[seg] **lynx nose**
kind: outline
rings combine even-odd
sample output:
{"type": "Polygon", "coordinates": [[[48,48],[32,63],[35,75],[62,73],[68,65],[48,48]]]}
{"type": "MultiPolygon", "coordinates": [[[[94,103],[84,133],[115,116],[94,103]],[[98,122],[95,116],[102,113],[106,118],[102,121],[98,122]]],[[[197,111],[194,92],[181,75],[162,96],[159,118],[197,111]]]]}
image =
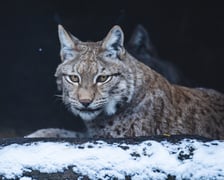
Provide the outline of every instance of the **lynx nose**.
{"type": "Polygon", "coordinates": [[[80,103],[85,107],[87,108],[92,102],[92,100],[88,99],[80,99],[80,103]]]}

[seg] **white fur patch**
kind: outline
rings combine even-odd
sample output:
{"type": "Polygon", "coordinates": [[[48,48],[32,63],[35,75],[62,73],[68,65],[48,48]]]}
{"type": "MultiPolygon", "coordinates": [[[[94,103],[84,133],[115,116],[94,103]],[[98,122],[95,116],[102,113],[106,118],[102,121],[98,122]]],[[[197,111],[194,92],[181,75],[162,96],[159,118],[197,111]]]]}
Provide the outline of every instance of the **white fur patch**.
{"type": "Polygon", "coordinates": [[[71,110],[74,115],[79,115],[82,119],[86,121],[90,121],[96,118],[101,112],[101,110],[90,112],[86,112],[80,111],[72,107],[71,106],[71,110]]]}
{"type": "Polygon", "coordinates": [[[114,34],[112,34],[111,37],[108,42],[107,46],[106,46],[108,50],[111,49],[113,49],[112,46],[114,44],[118,41],[118,37],[114,34]]]}
{"type": "Polygon", "coordinates": [[[105,111],[108,115],[112,115],[116,113],[116,106],[117,102],[114,100],[110,100],[109,103],[107,103],[105,107],[105,111]]]}
{"type": "Polygon", "coordinates": [[[65,47],[61,49],[61,56],[63,59],[64,60],[71,60],[75,58],[76,56],[76,54],[74,50],[73,49],[69,49],[66,47],[65,47]]]}

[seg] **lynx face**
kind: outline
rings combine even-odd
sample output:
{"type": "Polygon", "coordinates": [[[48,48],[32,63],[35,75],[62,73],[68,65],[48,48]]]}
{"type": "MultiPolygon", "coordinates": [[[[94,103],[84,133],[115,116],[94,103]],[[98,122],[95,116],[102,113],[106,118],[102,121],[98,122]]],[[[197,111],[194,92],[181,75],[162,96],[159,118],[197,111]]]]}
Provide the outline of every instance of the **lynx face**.
{"type": "Polygon", "coordinates": [[[61,45],[61,56],[62,62],[58,67],[56,73],[58,87],[62,90],[63,100],[64,102],[74,114],[80,116],[82,119],[87,121],[95,119],[100,114],[112,115],[116,112],[118,107],[123,105],[131,100],[134,90],[134,82],[131,70],[126,67],[122,58],[124,56],[125,52],[123,45],[123,31],[117,26],[111,29],[111,30],[103,41],[97,42],[82,42],[65,31],[61,25],[59,25],[59,37],[61,45]]]}

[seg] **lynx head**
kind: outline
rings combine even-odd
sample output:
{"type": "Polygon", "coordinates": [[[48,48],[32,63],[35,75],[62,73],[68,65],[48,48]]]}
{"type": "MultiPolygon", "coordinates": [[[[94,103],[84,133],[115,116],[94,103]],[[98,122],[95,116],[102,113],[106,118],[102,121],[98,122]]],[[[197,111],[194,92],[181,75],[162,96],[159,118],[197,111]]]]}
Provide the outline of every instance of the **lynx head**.
{"type": "Polygon", "coordinates": [[[118,107],[128,103],[132,98],[134,86],[133,76],[130,68],[126,64],[126,52],[123,45],[124,37],[122,30],[119,26],[114,26],[102,41],[94,42],[83,42],[67,32],[65,30],[60,24],[58,30],[61,47],[60,53],[62,62],[58,67],[55,75],[57,78],[57,82],[58,88],[62,90],[63,100],[64,102],[74,114],[79,116],[84,120],[89,121],[94,119],[101,114],[112,115],[116,113],[118,107]]]}

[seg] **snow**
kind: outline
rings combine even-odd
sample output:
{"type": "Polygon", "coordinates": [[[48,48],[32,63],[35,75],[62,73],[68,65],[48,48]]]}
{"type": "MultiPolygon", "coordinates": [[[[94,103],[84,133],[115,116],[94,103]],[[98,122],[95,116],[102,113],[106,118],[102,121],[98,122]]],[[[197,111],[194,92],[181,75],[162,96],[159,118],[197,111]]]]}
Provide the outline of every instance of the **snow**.
{"type": "Polygon", "coordinates": [[[153,140],[149,140],[136,144],[115,143],[111,144],[104,141],[88,142],[81,144],[74,144],[66,142],[40,142],[21,144],[23,145],[13,144],[5,146],[0,146],[0,177],[11,179],[12,178],[19,178],[22,180],[27,180],[32,179],[23,175],[24,172],[35,170],[45,173],[62,172],[68,167],[72,167],[74,172],[82,174],[87,174],[90,179],[105,179],[105,177],[115,177],[119,179],[125,179],[125,176],[130,176],[134,179],[165,179],[169,175],[174,176],[178,179],[199,179],[203,178],[224,179],[224,141],[213,141],[205,142],[189,139],[185,139],[176,143],[172,143],[165,141],[158,142],[153,140]]]}

